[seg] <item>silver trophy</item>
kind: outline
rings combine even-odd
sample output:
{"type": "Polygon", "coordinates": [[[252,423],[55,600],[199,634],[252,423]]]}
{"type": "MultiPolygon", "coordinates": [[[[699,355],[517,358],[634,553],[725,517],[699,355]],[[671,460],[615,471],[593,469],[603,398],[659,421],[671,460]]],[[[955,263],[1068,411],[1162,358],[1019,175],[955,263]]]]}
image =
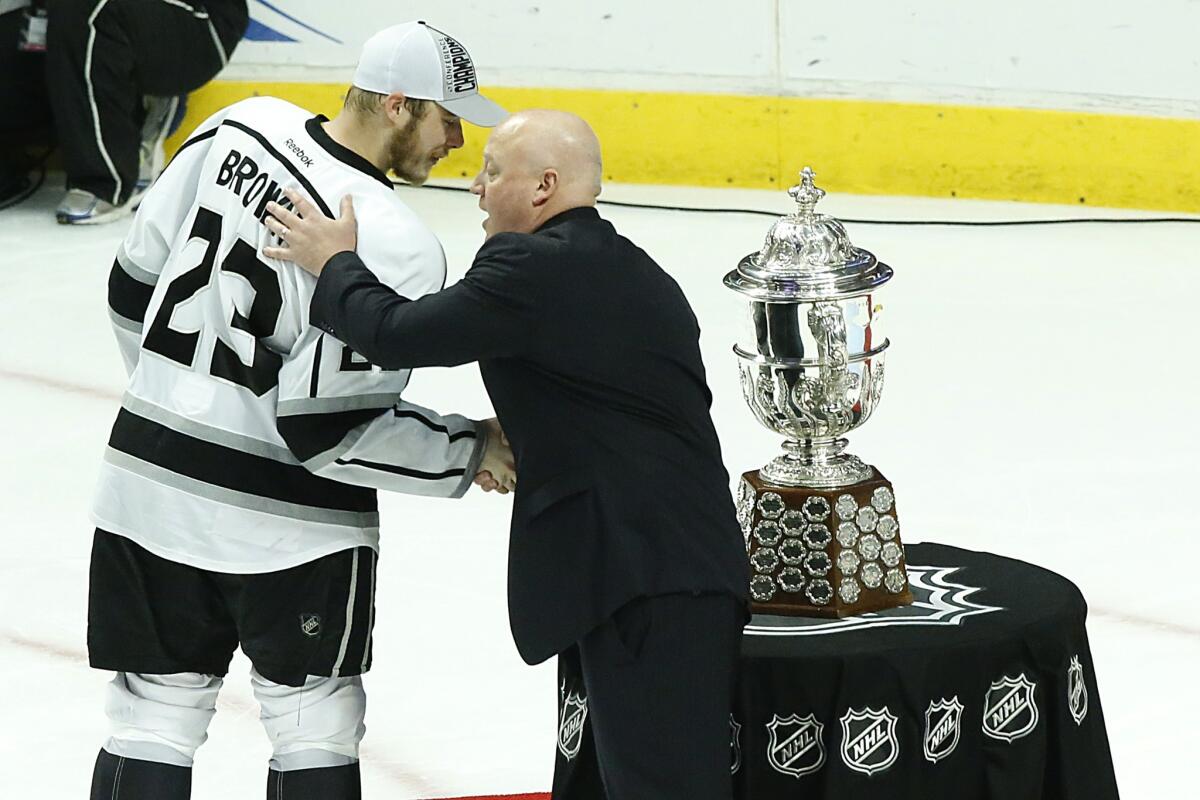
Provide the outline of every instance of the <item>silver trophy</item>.
{"type": "Polygon", "coordinates": [[[805,166],[799,184],[788,191],[798,204],[794,212],[774,222],[761,250],[746,256],[723,281],[747,300],[749,315],[741,341],[735,345],[744,397],[755,417],[767,428],[786,437],[783,453],[756,472],[745,473],[739,497],[739,513],[754,573],[751,596],[768,613],[813,613],[839,616],[901,604],[910,600],[891,485],[874,467],[847,453],[844,435],[867,421],[878,403],[884,380],[884,359],[889,343],[882,331],[876,293],[894,273],[869,252],[853,246],[841,222],[814,210],[825,192],[814,185],[814,172],[805,166]]]}

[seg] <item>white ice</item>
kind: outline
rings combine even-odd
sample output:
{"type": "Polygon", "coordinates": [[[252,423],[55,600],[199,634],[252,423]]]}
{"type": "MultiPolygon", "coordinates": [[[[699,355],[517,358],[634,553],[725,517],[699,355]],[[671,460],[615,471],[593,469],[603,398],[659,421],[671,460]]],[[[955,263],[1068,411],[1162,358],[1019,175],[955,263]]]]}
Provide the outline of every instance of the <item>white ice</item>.
{"type": "MultiPolygon", "coordinates": [[[[1200,713],[1200,625],[1197,621],[1200,511],[1200,380],[1195,351],[1200,281],[1200,225],[1095,225],[1011,228],[884,227],[850,224],[853,240],[896,268],[896,279],[881,292],[889,328],[888,384],[875,418],[850,436],[851,449],[894,481],[906,542],[935,541],[1022,558],[1060,572],[1077,583],[1090,603],[1089,633],[1120,786],[1126,798],[1194,797],[1195,726],[1200,713]]],[[[86,516],[97,465],[124,384],[105,309],[105,279],[127,222],[91,228],[56,226],[51,212],[58,192],[48,187],[22,206],[0,213],[0,439],[4,444],[0,504],[0,798],[85,798],[95,753],[105,736],[104,674],[88,668],[85,648],[88,555],[92,529],[86,516]]],[[[506,531],[510,499],[474,492],[458,502],[385,495],[375,667],[368,677],[369,711],[362,770],[367,797],[422,798],[548,790],[555,740],[555,679],[552,665],[525,667],[510,641],[505,610],[506,531]]],[[[777,452],[780,438],[757,425],[742,401],[732,352],[743,305],[720,281],[742,256],[760,246],[769,218],[607,207],[601,212],[679,280],[699,317],[716,421],[731,476],[760,466],[777,452]]],[[[219,712],[196,762],[195,799],[261,796],[268,750],[239,655],[221,696],[219,712]]],[[[1140,214],[1006,203],[831,196],[822,209],[839,217],[1001,219],[1099,215],[1128,218],[1140,214]]],[[[406,187],[402,195],[443,239],[453,279],[462,274],[483,237],[473,197],[406,187]]],[[[490,407],[475,367],[418,371],[408,396],[436,409],[489,417],[490,407]]],[[[646,202],[788,210],[784,193],[615,186],[605,197],[646,202]]]]}

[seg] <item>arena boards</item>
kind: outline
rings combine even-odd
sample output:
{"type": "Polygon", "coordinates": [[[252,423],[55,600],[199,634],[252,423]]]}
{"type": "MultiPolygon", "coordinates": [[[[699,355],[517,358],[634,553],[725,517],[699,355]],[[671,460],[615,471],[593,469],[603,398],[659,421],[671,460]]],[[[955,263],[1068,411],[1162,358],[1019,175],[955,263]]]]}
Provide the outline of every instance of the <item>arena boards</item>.
{"type": "MultiPolygon", "coordinates": [[[[590,120],[604,144],[606,180],[615,182],[769,189],[794,184],[796,163],[814,164],[830,192],[968,198],[1200,212],[1200,120],[1031,109],[858,100],[599,90],[488,87],[487,94],[511,110],[533,107],[567,108],[590,120]]],[[[255,94],[275,95],[329,116],[338,110],[345,88],[342,84],[216,81],[191,95],[184,133],[220,107],[255,94]]],[[[468,177],[477,170],[486,132],[466,125],[466,145],[434,169],[434,178],[468,177]]],[[[167,143],[169,153],[184,140],[179,133],[167,143]]]]}

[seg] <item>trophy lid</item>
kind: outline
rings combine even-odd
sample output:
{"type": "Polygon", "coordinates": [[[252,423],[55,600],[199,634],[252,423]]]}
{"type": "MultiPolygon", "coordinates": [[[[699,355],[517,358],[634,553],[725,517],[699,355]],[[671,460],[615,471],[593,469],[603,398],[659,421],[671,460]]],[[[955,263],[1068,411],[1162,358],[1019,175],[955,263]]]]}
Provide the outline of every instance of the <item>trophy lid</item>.
{"type": "Polygon", "coordinates": [[[803,302],[831,299],[862,294],[879,287],[892,277],[893,271],[867,251],[854,246],[841,222],[827,215],[816,213],[815,206],[826,193],[814,184],[815,172],[807,166],[801,171],[801,182],[788,191],[798,204],[794,212],[777,220],[771,227],[762,249],[741,259],[737,268],[725,276],[725,285],[756,299],[803,302]]]}

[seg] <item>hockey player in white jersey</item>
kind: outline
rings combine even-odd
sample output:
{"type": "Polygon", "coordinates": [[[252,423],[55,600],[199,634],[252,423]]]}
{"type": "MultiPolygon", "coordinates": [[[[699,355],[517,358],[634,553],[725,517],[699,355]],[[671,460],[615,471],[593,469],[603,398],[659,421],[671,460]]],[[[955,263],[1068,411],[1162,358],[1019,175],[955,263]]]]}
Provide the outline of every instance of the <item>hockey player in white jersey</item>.
{"type": "Polygon", "coordinates": [[[92,550],[88,645],[92,666],[117,672],[106,703],[112,731],[96,761],[91,798],[186,798],[190,794],[192,758],[203,741],[233,650],[240,646],[253,665],[252,683],[273,748],[267,794],[271,798],[359,798],[358,754],[366,705],[360,677],[370,666],[378,527],[375,488],[443,497],[460,497],[472,483],[512,486],[510,455],[496,424],[431,411],[400,400],[409,372],[380,370],[307,322],[314,280],[293,265],[265,257],[264,207],[287,187],[298,188],[329,214],[328,198],[352,195],[361,224],[360,249],[394,290],[414,298],[443,288],[446,264],[438,239],[395,195],[386,170],[419,185],[439,158],[463,144],[460,118],[486,127],[499,123],[505,112],[479,94],[472,60],[459,42],[423,23],[408,23],[383,30],[365,44],[344,109],[332,122],[276,98],[252,98],[226,108],[198,127],[147,195],[117,256],[109,282],[110,311],[130,379],[104,458],[93,514],[97,529],[92,550]]]}

